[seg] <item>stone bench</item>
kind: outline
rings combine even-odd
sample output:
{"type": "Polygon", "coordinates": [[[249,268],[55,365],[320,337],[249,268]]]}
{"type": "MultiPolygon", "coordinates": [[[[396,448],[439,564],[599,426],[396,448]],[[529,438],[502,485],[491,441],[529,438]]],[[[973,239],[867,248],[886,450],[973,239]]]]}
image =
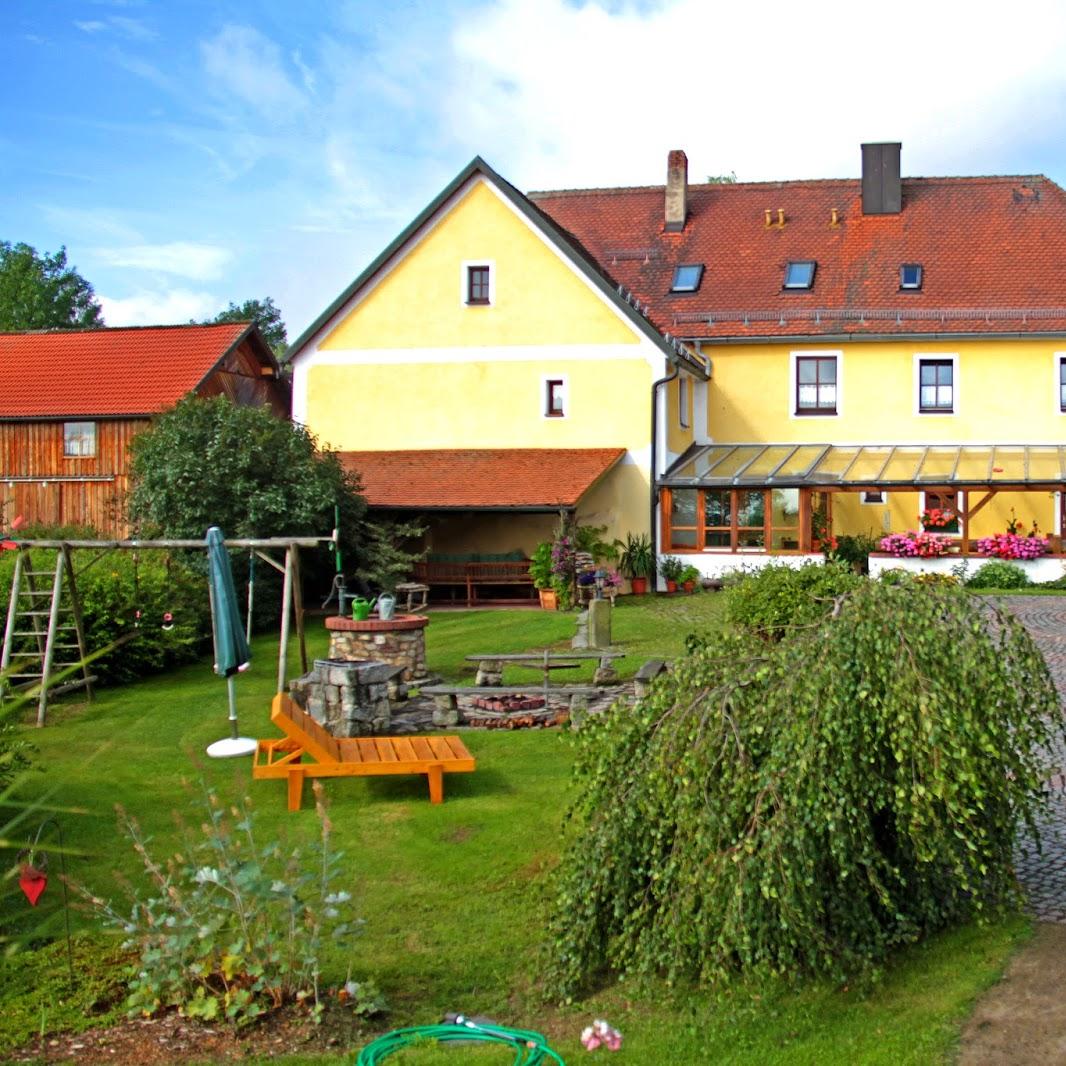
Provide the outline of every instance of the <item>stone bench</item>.
{"type": "Polygon", "coordinates": [[[649,694],[651,685],[655,679],[668,670],[667,662],[660,660],[649,660],[640,668],[634,678],[635,688],[635,695],[639,698],[643,698],[649,694]]]}

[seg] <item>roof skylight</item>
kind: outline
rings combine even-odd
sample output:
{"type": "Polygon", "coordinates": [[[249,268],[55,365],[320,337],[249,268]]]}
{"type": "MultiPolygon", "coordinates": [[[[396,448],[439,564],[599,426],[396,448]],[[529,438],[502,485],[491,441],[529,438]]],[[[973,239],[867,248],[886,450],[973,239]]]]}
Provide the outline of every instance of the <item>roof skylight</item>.
{"type": "Polygon", "coordinates": [[[671,292],[696,292],[700,285],[704,268],[704,264],[684,264],[676,267],[674,273],[671,292]]]}
{"type": "Polygon", "coordinates": [[[816,261],[791,261],[786,264],[783,288],[791,290],[812,289],[816,266],[816,261]]]}
{"type": "Polygon", "coordinates": [[[910,290],[918,290],[922,288],[923,272],[923,267],[919,264],[903,264],[900,268],[900,288],[910,290]]]}

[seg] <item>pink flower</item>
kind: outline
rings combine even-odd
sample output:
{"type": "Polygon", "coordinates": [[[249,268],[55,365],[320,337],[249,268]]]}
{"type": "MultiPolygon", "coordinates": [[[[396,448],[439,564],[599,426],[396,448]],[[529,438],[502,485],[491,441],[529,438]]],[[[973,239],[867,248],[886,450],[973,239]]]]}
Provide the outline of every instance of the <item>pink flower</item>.
{"type": "Polygon", "coordinates": [[[580,1041],[587,1050],[592,1051],[604,1044],[611,1052],[620,1050],[622,1043],[621,1033],[604,1020],[598,1019],[582,1031],[580,1041]]]}

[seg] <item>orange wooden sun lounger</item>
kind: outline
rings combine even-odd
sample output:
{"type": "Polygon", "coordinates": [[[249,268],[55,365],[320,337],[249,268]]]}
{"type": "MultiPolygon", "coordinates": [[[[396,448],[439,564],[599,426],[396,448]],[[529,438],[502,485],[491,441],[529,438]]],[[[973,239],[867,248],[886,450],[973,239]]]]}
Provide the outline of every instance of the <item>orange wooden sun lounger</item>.
{"type": "Polygon", "coordinates": [[[287,696],[279,693],[273,699],[271,721],[286,735],[283,739],[258,741],[253,768],[253,779],[286,779],[288,784],[288,810],[300,809],[304,779],[311,777],[371,776],[402,774],[425,774],[428,778],[430,801],[435,804],[443,803],[443,773],[472,772],[476,767],[475,760],[458,736],[336,738],[287,696]],[[305,756],[314,762],[302,762],[305,756]]]}

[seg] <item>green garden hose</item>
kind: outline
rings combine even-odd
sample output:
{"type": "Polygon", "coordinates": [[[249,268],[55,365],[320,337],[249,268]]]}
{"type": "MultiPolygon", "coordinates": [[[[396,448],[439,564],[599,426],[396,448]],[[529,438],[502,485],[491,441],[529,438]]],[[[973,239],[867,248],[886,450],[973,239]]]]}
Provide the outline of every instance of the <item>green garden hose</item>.
{"type": "Polygon", "coordinates": [[[396,1029],[377,1039],[360,1052],[355,1066],[375,1066],[397,1051],[430,1041],[444,1042],[455,1041],[495,1043],[514,1047],[515,1055],[512,1066],[540,1066],[548,1061],[565,1066],[564,1060],[548,1046],[544,1036],[534,1031],[478,1024],[459,1015],[454,1023],[396,1029]]]}

